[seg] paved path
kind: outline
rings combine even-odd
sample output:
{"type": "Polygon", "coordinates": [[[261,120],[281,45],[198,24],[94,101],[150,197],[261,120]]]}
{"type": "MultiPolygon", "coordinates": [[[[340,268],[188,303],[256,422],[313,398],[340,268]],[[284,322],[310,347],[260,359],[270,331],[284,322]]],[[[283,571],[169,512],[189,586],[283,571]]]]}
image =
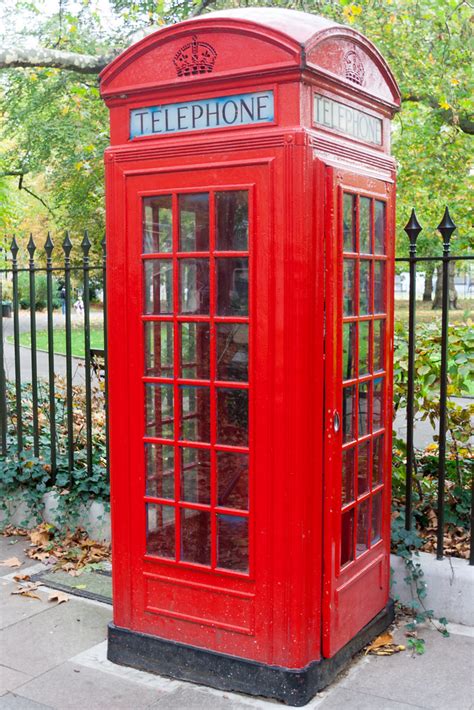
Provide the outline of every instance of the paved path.
{"type": "MultiPolygon", "coordinates": [[[[4,538],[0,539],[0,560],[16,556],[25,563],[16,572],[0,566],[0,596],[1,602],[0,635],[0,710],[192,710],[277,710],[286,706],[260,698],[218,691],[141,672],[115,665],[106,659],[106,628],[112,614],[110,606],[73,597],[67,602],[59,605],[47,601],[50,589],[40,588],[41,600],[10,595],[16,587],[12,580],[13,573],[25,573],[33,562],[24,556],[25,538],[4,538]]],[[[407,710],[427,709],[450,710],[472,710],[474,706],[474,629],[467,627],[453,627],[447,640],[431,629],[423,630],[427,653],[413,658],[407,651],[391,657],[359,656],[331,687],[320,693],[305,707],[309,710],[407,710]]],[[[398,629],[395,634],[400,643],[404,643],[403,629],[398,629]]],[[[44,566],[35,564],[34,571],[44,566]]]]}

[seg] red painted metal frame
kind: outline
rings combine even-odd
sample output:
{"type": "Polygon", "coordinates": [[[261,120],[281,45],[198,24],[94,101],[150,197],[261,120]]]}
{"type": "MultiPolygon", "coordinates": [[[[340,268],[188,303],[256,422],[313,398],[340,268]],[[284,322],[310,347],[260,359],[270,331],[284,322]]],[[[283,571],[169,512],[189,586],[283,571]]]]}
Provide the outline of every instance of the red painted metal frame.
{"type": "MultiPolygon", "coordinates": [[[[385,454],[386,470],[382,540],[347,568],[339,570],[341,502],[341,439],[333,431],[333,412],[341,412],[342,308],[341,191],[373,196],[387,201],[387,298],[385,420],[388,425],[391,397],[394,165],[389,155],[389,121],[399,102],[398,89],[385,63],[371,43],[353,30],[301,13],[252,9],[231,14],[216,13],[157,32],[128,50],[103,72],[101,91],[111,111],[112,147],[106,151],[111,467],[115,625],[124,628],[286,668],[303,668],[313,660],[332,655],[385,606],[388,594],[390,426],[386,427],[385,454]],[[250,318],[231,318],[232,322],[250,322],[249,425],[250,476],[249,511],[238,514],[249,518],[250,572],[246,574],[159,558],[145,554],[145,493],[143,409],[142,258],[142,201],[144,196],[247,188],[250,192],[250,318]],[[136,107],[264,89],[274,90],[275,120],[273,124],[128,139],[129,111],[136,107]],[[314,91],[377,115],[383,122],[384,145],[376,148],[312,125],[314,91]],[[220,63],[212,74],[176,79],[170,60],[193,33],[216,48],[220,63]],[[350,43],[359,51],[372,82],[367,88],[350,84],[337,63],[338,48],[350,43]],[[335,63],[331,68],[325,65],[328,47],[335,63]]],[[[146,320],[168,321],[225,322],[226,318],[176,315],[170,316],[146,316],[146,320]]],[[[172,378],[176,395],[178,385],[200,381],[172,378]]],[[[214,230],[211,226],[210,258],[213,262],[214,230]]],[[[175,421],[179,420],[179,397],[175,397],[175,421]]],[[[188,442],[194,448],[213,448],[199,442],[188,442]]],[[[151,378],[147,381],[170,382],[170,378],[151,378]]],[[[198,503],[185,503],[188,508],[202,509],[198,503]]],[[[211,373],[215,371],[215,354],[211,355],[211,373]]],[[[210,424],[215,427],[215,403],[210,424]]],[[[177,247],[177,224],[172,238],[177,247]]],[[[245,388],[240,382],[225,386],[245,388]]]]}

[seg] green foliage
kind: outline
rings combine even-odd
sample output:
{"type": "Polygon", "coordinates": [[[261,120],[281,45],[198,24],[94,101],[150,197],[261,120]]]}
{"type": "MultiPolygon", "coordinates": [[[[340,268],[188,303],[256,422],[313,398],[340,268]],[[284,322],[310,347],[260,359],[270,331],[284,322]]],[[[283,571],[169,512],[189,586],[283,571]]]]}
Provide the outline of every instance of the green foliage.
{"type": "MultiPolygon", "coordinates": [[[[45,274],[37,274],[35,280],[35,310],[44,310],[47,305],[47,279],[45,274]]],[[[29,273],[21,272],[18,276],[18,287],[20,307],[24,309],[29,309],[30,305],[29,273]]],[[[61,304],[58,294],[58,281],[54,276],[52,279],[52,287],[53,297],[52,302],[53,308],[59,308],[61,304]]]]}

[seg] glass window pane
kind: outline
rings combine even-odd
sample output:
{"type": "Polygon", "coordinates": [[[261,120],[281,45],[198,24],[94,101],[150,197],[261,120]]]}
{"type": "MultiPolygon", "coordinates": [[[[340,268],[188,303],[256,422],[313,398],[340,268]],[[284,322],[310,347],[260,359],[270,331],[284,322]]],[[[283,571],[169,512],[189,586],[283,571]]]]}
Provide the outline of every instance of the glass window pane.
{"type": "Polygon", "coordinates": [[[248,195],[247,191],[227,191],[215,193],[216,231],[216,249],[220,251],[248,251],[248,195]]]}
{"type": "Polygon", "coordinates": [[[247,446],[248,442],[248,390],[224,388],[217,388],[217,440],[219,444],[239,446],[247,446]]]}
{"type": "Polygon", "coordinates": [[[355,408],[355,386],[343,387],[343,443],[354,440],[355,436],[354,426],[355,408]]]}
{"type": "Polygon", "coordinates": [[[353,447],[343,450],[342,455],[342,503],[343,505],[354,500],[354,454],[355,450],[353,447]]]}
{"type": "Polygon", "coordinates": [[[217,451],[217,458],[218,505],[230,508],[237,508],[243,510],[248,510],[248,466],[249,460],[247,454],[240,453],[217,451]]]}
{"type": "Polygon", "coordinates": [[[358,504],[357,509],[357,522],[356,545],[356,555],[358,556],[368,549],[369,519],[369,499],[367,499],[358,504]]]}
{"type": "Polygon", "coordinates": [[[147,198],[143,199],[143,253],[170,253],[172,250],[172,199],[170,195],[147,198]]]}
{"type": "Polygon", "coordinates": [[[187,252],[209,251],[209,195],[206,193],[198,194],[185,194],[179,195],[178,201],[179,209],[179,250],[183,252],[187,252]]]}
{"type": "Polygon", "coordinates": [[[145,313],[157,315],[162,314],[171,314],[173,310],[172,269],[172,261],[169,259],[149,259],[144,262],[144,289],[145,313]]]}
{"type": "Polygon", "coordinates": [[[248,522],[247,518],[228,515],[217,515],[218,527],[217,566],[223,568],[243,572],[248,572],[249,567],[248,556],[248,522]]]}
{"type": "Polygon", "coordinates": [[[371,313],[371,262],[367,260],[360,260],[360,279],[359,292],[360,296],[359,303],[359,311],[360,315],[366,315],[371,313]]]}
{"type": "Polygon", "coordinates": [[[373,426],[373,431],[382,428],[384,424],[383,411],[383,378],[376,378],[373,383],[373,412],[372,416],[373,426]]]}
{"type": "Polygon", "coordinates": [[[180,312],[186,314],[209,314],[209,259],[184,259],[180,261],[180,312]]]}
{"type": "Polygon", "coordinates": [[[354,509],[342,513],[341,522],[341,566],[354,559],[353,546],[354,522],[354,509]]]}
{"type": "Polygon", "coordinates": [[[357,495],[360,496],[369,490],[369,476],[370,454],[370,441],[362,442],[358,447],[358,482],[357,495]]]}
{"type": "Polygon", "coordinates": [[[202,386],[180,385],[181,405],[181,439],[191,441],[210,442],[210,392],[209,387],[202,386]]]}
{"type": "Polygon", "coordinates": [[[145,448],[146,472],[146,496],[171,499],[175,499],[174,484],[174,446],[169,446],[146,443],[145,448]]]}
{"type": "Polygon", "coordinates": [[[374,372],[385,369],[384,355],[385,355],[385,320],[375,320],[373,326],[373,330],[374,334],[373,345],[374,372]]]}
{"type": "Polygon", "coordinates": [[[374,267],[375,267],[374,274],[374,313],[384,313],[386,309],[385,302],[385,262],[381,261],[376,261],[374,267]]]}
{"type": "Polygon", "coordinates": [[[351,259],[344,259],[343,293],[343,315],[348,316],[355,315],[355,260],[351,259]]]}
{"type": "Polygon", "coordinates": [[[163,438],[174,438],[174,432],[173,388],[173,385],[157,384],[145,383],[146,398],[146,426],[145,433],[147,436],[163,438]]]}
{"type": "Polygon", "coordinates": [[[174,507],[165,505],[147,504],[146,509],[147,526],[146,535],[146,550],[148,554],[175,559],[175,511],[174,507]]]}
{"type": "Polygon", "coordinates": [[[181,508],[181,548],[180,559],[184,561],[205,565],[210,565],[211,559],[211,537],[210,512],[183,508],[181,508]]]}
{"type": "Polygon", "coordinates": [[[166,377],[173,378],[173,324],[169,322],[144,322],[145,376],[166,377]]]}
{"type": "Polygon", "coordinates": [[[370,208],[371,200],[366,197],[360,197],[359,214],[360,238],[360,253],[372,253],[371,242],[371,229],[370,208]]]}
{"type": "Polygon", "coordinates": [[[216,261],[217,277],[217,314],[223,316],[248,316],[248,258],[221,258],[216,261]]]}
{"type": "Polygon", "coordinates": [[[343,380],[349,380],[355,378],[355,366],[356,344],[357,323],[343,323],[343,380]]]}
{"type": "Polygon", "coordinates": [[[372,505],[371,528],[371,542],[372,544],[381,538],[381,531],[382,509],[382,493],[381,491],[372,496],[372,505]]]}
{"type": "Polygon", "coordinates": [[[217,369],[217,380],[242,381],[248,381],[248,325],[242,324],[224,323],[218,323],[216,327],[217,369]]]}
{"type": "Polygon", "coordinates": [[[183,378],[196,379],[209,379],[210,345],[210,331],[208,323],[193,323],[180,323],[181,346],[181,375],[183,378]]]}
{"type": "Polygon", "coordinates": [[[359,376],[365,375],[370,373],[370,331],[371,325],[369,321],[361,321],[359,324],[359,376]]]}
{"type": "Polygon", "coordinates": [[[385,254],[386,251],[385,246],[385,203],[381,201],[375,200],[375,212],[374,216],[375,224],[375,254],[385,254]]]}
{"type": "Polygon", "coordinates": [[[343,233],[344,247],[343,245],[344,252],[356,252],[356,226],[355,211],[356,199],[355,195],[344,193],[343,200],[343,233]]]}
{"type": "Polygon", "coordinates": [[[358,421],[358,436],[361,437],[367,434],[369,430],[369,382],[359,384],[358,421]]]}
{"type": "Polygon", "coordinates": [[[191,448],[181,448],[181,500],[191,502],[206,504],[210,504],[210,451],[205,449],[191,448]]]}
{"type": "Polygon", "coordinates": [[[373,455],[372,478],[372,487],[383,482],[384,454],[384,435],[373,438],[373,455]]]}

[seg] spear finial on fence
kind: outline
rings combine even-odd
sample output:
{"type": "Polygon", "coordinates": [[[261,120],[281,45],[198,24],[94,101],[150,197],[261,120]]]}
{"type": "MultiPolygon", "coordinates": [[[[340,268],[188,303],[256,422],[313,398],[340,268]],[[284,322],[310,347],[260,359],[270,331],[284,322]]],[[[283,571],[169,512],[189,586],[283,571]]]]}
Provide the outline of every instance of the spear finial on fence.
{"type": "Polygon", "coordinates": [[[69,259],[70,253],[73,247],[71,240],[70,241],[69,231],[66,231],[65,238],[63,242],[62,246],[64,253],[66,259],[69,259]]]}
{"type": "Polygon", "coordinates": [[[30,265],[32,264],[31,263],[34,259],[34,255],[36,250],[36,246],[34,242],[32,233],[30,233],[29,242],[28,240],[27,248],[30,258],[30,265]]]}
{"type": "Polygon", "coordinates": [[[450,241],[452,234],[455,230],[456,226],[452,220],[449,211],[447,205],[442,219],[440,223],[437,228],[443,238],[444,242],[444,250],[449,252],[450,245],[450,241]]]}
{"type": "Polygon", "coordinates": [[[81,249],[82,247],[84,257],[87,258],[91,247],[91,243],[88,236],[88,231],[86,230],[85,229],[83,238],[81,244],[81,249]]]}
{"type": "Polygon", "coordinates": [[[52,252],[54,248],[54,244],[51,238],[50,232],[48,232],[47,239],[44,246],[48,261],[49,260],[51,260],[52,256],[52,252]]]}
{"type": "Polygon", "coordinates": [[[416,241],[419,234],[422,230],[422,228],[418,221],[416,215],[415,210],[413,207],[409,220],[404,229],[409,238],[410,242],[410,250],[414,251],[416,247],[416,241]]]}
{"type": "Polygon", "coordinates": [[[15,236],[13,236],[13,237],[10,248],[11,254],[12,252],[13,261],[16,262],[18,253],[19,251],[19,247],[15,236]]]}

